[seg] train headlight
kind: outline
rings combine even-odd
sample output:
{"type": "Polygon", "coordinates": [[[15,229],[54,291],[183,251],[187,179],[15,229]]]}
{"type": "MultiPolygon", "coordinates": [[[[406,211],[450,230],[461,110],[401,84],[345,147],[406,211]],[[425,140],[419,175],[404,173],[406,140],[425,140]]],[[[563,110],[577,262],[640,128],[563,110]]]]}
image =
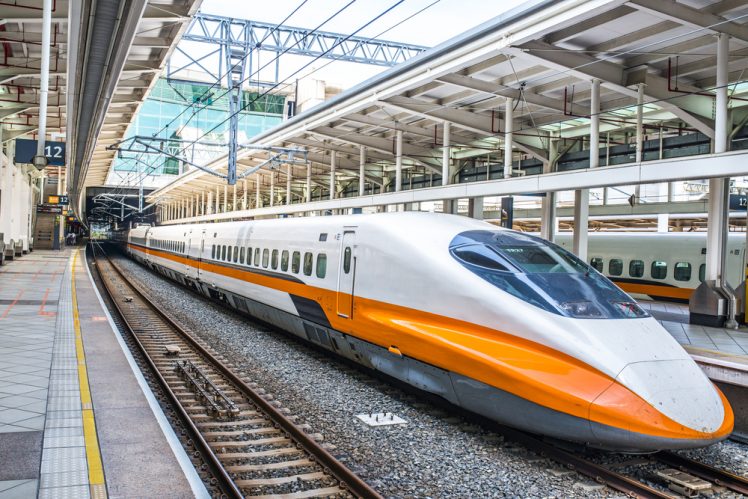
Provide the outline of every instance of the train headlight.
{"type": "Polygon", "coordinates": [[[646,317],[647,313],[640,307],[634,302],[622,302],[611,302],[616,309],[625,317],[630,318],[642,317],[646,317]]]}
{"type": "Polygon", "coordinates": [[[560,303],[559,307],[569,316],[579,318],[600,318],[605,317],[603,313],[592,301],[569,301],[560,303]]]}

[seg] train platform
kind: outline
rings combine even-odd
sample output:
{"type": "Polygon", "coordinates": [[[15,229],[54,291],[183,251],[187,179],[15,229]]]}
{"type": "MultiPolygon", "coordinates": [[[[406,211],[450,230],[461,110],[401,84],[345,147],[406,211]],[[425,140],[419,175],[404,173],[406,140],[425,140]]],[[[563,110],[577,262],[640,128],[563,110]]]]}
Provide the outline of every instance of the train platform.
{"type": "Polygon", "coordinates": [[[0,499],[39,497],[93,498],[114,497],[183,497],[208,496],[205,489],[104,307],[87,268],[83,248],[70,248],[60,251],[36,251],[0,267],[0,499]]]}

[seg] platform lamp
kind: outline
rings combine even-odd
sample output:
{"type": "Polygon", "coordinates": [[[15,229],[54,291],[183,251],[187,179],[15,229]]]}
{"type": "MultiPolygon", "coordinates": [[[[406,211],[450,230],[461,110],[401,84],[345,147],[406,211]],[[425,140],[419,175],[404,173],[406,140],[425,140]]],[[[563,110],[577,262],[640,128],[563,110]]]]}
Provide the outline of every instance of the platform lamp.
{"type": "Polygon", "coordinates": [[[32,164],[40,171],[45,169],[48,164],[48,159],[46,156],[42,155],[35,155],[32,159],[32,164]]]}

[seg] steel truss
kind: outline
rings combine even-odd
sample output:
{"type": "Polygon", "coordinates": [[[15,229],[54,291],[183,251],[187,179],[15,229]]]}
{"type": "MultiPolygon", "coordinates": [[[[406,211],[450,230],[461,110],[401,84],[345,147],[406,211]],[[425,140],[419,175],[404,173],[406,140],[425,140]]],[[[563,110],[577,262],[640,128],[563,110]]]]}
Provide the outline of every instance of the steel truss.
{"type": "MultiPolygon", "coordinates": [[[[216,49],[199,57],[195,57],[177,45],[177,51],[189,60],[185,65],[177,68],[167,67],[167,78],[178,77],[179,72],[192,68],[202,70],[218,81],[227,70],[226,51],[241,50],[247,54],[248,70],[252,74],[254,64],[259,67],[259,51],[265,51],[277,55],[281,53],[322,58],[389,67],[402,63],[425,51],[428,47],[356,36],[350,37],[345,34],[321,31],[234,18],[197,13],[181,40],[214,44],[216,49]],[[212,61],[211,57],[217,57],[218,61],[212,61]]],[[[275,56],[275,83],[279,80],[279,58],[275,56]]],[[[250,80],[250,85],[260,85],[258,77],[250,80]]]]}

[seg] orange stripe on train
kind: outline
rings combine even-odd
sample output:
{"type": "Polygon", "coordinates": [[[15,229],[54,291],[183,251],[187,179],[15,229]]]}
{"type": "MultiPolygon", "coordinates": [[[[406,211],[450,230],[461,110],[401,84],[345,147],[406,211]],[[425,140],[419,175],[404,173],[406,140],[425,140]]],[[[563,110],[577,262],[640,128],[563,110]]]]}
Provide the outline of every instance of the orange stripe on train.
{"type": "MultiPolygon", "coordinates": [[[[665,438],[686,439],[714,438],[731,432],[733,419],[726,417],[722,429],[708,434],[687,428],[654,409],[644,400],[609,376],[571,356],[535,342],[497,330],[455,319],[409,308],[356,296],[354,300],[353,319],[339,317],[336,312],[337,292],[207,262],[200,262],[173,254],[148,248],[147,253],[213,273],[314,300],[320,303],[334,329],[385,348],[395,346],[405,355],[476,380],[557,411],[610,426],[665,438]],[[630,408],[644,408],[643,420],[628,418],[630,408]],[[591,406],[591,401],[612,386],[617,389],[606,392],[606,398],[591,406]]],[[[128,244],[133,249],[143,252],[143,248],[128,244]]]]}

